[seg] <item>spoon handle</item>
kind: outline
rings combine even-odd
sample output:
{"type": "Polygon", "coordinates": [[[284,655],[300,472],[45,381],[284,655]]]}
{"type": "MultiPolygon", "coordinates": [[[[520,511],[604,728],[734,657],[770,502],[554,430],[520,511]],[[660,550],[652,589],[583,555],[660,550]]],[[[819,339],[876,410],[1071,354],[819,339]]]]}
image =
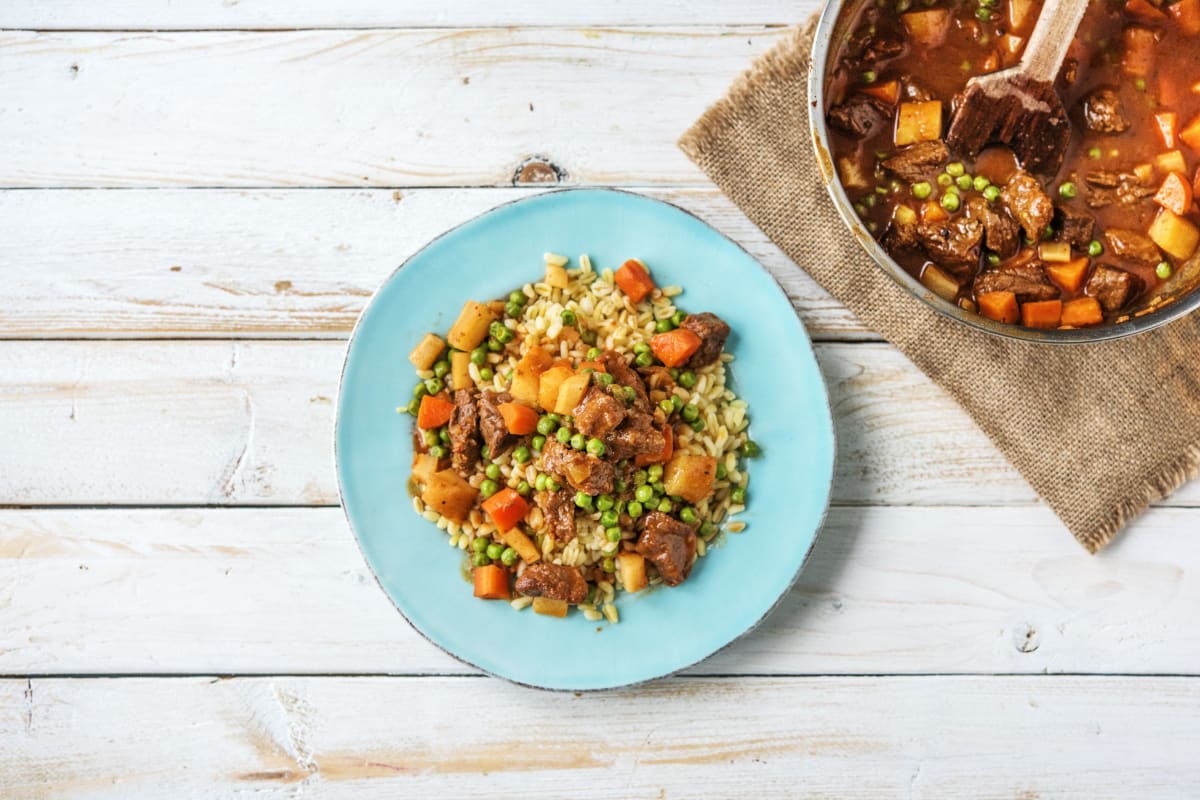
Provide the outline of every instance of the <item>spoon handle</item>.
{"type": "Polygon", "coordinates": [[[1051,82],[1055,80],[1088,5],[1088,0],[1045,0],[1037,23],[1024,52],[1021,70],[1032,79],[1038,81],[1051,82]]]}

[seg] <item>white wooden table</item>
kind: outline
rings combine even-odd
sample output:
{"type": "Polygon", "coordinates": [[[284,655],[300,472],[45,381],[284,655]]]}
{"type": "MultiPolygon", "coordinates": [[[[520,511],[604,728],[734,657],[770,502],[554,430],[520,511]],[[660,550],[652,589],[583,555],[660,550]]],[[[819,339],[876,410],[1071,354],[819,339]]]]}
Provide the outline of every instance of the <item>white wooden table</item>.
{"type": "Polygon", "coordinates": [[[675,149],[674,140],[741,70],[817,7],[814,0],[626,0],[595,4],[466,0],[299,2],[292,0],[5,0],[0,18],[0,526],[0,797],[568,797],[1093,798],[1196,797],[1200,791],[1200,484],[1153,509],[1103,555],[1088,557],[949,398],[809,281],[675,149]],[[814,338],[832,396],[841,447],[832,512],[800,583],[761,629],[681,676],[628,691],[586,696],[529,691],[477,674],[425,642],[388,604],[359,555],[337,504],[331,452],[332,401],[346,337],[365,299],[394,266],[435,235],[486,208],[539,189],[521,180],[628,187],[684,205],[743,244],[783,282],[814,338]]]}

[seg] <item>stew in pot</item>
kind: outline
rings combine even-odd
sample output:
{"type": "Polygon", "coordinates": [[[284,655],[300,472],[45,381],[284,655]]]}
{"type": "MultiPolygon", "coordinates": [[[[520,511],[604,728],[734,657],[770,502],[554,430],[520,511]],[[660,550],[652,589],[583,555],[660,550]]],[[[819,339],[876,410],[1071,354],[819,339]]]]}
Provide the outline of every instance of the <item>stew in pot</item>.
{"type": "Polygon", "coordinates": [[[828,128],[839,178],[858,215],[893,258],[936,295],[994,320],[1037,328],[1076,328],[1122,322],[1163,302],[1161,289],[1200,246],[1200,215],[1193,197],[1200,192],[1200,0],[1104,0],[1091,3],[1056,84],[1072,120],[1072,140],[1057,175],[1029,174],[1005,146],[992,146],[970,159],[950,151],[943,139],[955,100],[969,78],[1017,64],[1040,11],[1041,0],[869,0],[851,8],[855,20],[829,57],[826,104],[828,128]]]}

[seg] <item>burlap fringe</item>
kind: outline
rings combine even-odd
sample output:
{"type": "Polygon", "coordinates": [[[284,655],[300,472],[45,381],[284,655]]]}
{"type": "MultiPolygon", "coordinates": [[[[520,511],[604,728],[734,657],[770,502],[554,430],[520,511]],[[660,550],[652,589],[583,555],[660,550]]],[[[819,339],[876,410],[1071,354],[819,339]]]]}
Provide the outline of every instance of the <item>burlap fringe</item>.
{"type": "Polygon", "coordinates": [[[1148,508],[1151,503],[1169,496],[1184,485],[1200,476],[1200,443],[1186,448],[1181,456],[1163,467],[1160,473],[1136,488],[1136,494],[1113,510],[1111,518],[1103,522],[1094,530],[1074,532],[1077,538],[1090,553],[1094,554],[1105,547],[1125,526],[1148,508]]]}

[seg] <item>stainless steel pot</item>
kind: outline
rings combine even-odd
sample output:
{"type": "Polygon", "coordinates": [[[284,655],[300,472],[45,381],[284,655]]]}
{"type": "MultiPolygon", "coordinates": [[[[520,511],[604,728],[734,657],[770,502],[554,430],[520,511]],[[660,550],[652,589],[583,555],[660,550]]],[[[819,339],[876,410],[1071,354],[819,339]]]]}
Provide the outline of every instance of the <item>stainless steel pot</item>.
{"type": "Polygon", "coordinates": [[[995,322],[944,300],[930,291],[892,259],[863,225],[840,183],[833,163],[825,118],[825,74],[833,49],[832,44],[848,33],[854,14],[865,0],[826,0],[814,37],[809,87],[810,128],[819,172],[839,214],[861,246],[884,271],[911,294],[938,312],[973,328],[1003,337],[1043,343],[1089,343],[1122,338],[1153,329],[1186,315],[1200,307],[1200,253],[1178,268],[1173,278],[1162,286],[1154,310],[1135,310],[1131,319],[1122,323],[1078,330],[1039,330],[995,322]]]}

